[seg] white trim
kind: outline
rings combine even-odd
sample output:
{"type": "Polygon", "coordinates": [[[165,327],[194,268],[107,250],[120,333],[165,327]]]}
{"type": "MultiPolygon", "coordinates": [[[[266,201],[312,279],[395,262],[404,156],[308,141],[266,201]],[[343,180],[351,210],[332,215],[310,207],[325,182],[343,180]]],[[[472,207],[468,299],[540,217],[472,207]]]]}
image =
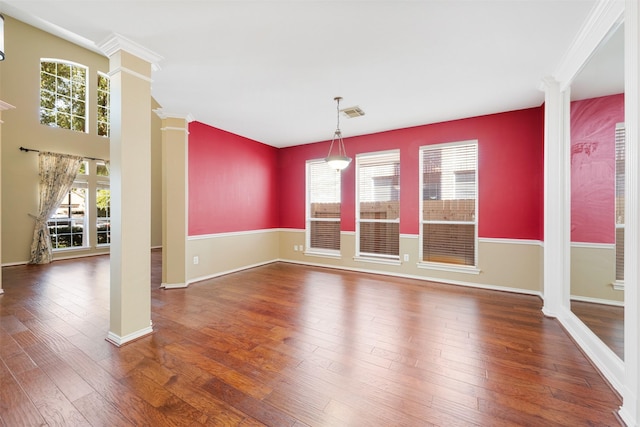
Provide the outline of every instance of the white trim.
{"type": "Polygon", "coordinates": [[[481,270],[476,266],[468,266],[452,264],[443,263],[427,262],[422,261],[417,263],[417,267],[421,269],[426,269],[444,271],[452,272],[457,273],[474,274],[476,275],[481,273],[481,270]]]}
{"type": "MultiPolygon", "coordinates": [[[[188,236],[187,241],[203,240],[216,238],[227,237],[242,236],[246,235],[268,233],[282,231],[279,229],[262,229],[258,230],[253,230],[233,232],[229,232],[210,234],[204,235],[188,236]]],[[[296,229],[295,231],[301,231],[296,229]]],[[[303,232],[305,231],[301,230],[303,232]]]]}
{"type": "Polygon", "coordinates": [[[624,307],[624,301],[607,300],[605,299],[588,297],[571,295],[571,301],[576,301],[590,303],[620,307],[624,307]]]}
{"type": "Polygon", "coordinates": [[[276,261],[309,266],[366,273],[371,274],[404,278],[454,285],[488,290],[499,291],[536,296],[542,298],[542,293],[538,291],[484,284],[432,277],[400,273],[385,271],[356,268],[345,266],[341,266],[303,262],[295,260],[283,259],[279,259],[274,261],[276,261]]]}
{"type": "Polygon", "coordinates": [[[108,74],[110,78],[119,73],[125,73],[133,76],[139,78],[139,79],[147,82],[152,83],[153,82],[152,78],[140,73],[125,67],[119,67],[110,71],[108,74]]]}
{"type": "Polygon", "coordinates": [[[637,261],[640,257],[640,152],[639,148],[640,140],[639,118],[640,111],[640,7],[637,0],[626,0],[625,5],[624,29],[625,33],[624,48],[625,52],[624,65],[625,90],[624,97],[626,165],[625,170],[625,254],[624,281],[630,285],[625,288],[625,308],[624,353],[625,367],[624,388],[620,390],[624,400],[619,414],[628,426],[636,426],[640,421],[640,359],[639,355],[640,345],[640,298],[637,287],[640,283],[640,265],[637,261]]]}
{"type": "Polygon", "coordinates": [[[312,256],[333,259],[342,259],[342,256],[340,251],[330,251],[324,252],[316,250],[307,250],[309,251],[304,251],[304,255],[307,256],[312,256]]]}
{"type": "Polygon", "coordinates": [[[540,240],[526,239],[501,238],[489,238],[479,237],[478,239],[479,243],[505,244],[526,245],[532,245],[544,247],[544,242],[540,240]]]}
{"type": "Polygon", "coordinates": [[[617,27],[622,21],[625,7],[624,2],[617,0],[599,0],[592,9],[572,43],[560,62],[560,64],[552,76],[560,83],[560,90],[563,91],[567,89],[574,78],[587,62],[596,50],[598,46],[608,38],[611,30],[617,27]]]}
{"type": "Polygon", "coordinates": [[[399,258],[397,259],[391,258],[387,258],[379,257],[381,258],[366,256],[358,255],[360,256],[354,256],[353,259],[354,261],[361,262],[377,264],[388,265],[396,265],[398,266],[402,264],[399,258]]]}
{"type": "Polygon", "coordinates": [[[163,59],[163,57],[141,45],[117,33],[113,33],[104,40],[96,45],[98,49],[100,49],[105,56],[110,57],[117,52],[121,50],[125,51],[137,57],[146,61],[151,64],[153,71],[159,71],[160,67],[158,63],[163,59]]]}
{"type": "Polygon", "coordinates": [[[186,121],[188,123],[193,122],[195,119],[191,113],[183,114],[173,113],[167,112],[162,108],[158,108],[152,110],[159,118],[164,119],[174,118],[177,119],[182,119],[186,121]]]}
{"type": "Polygon", "coordinates": [[[569,334],[601,373],[611,384],[617,390],[622,390],[622,387],[625,374],[624,362],[605,344],[573,313],[567,307],[562,307],[560,315],[556,317],[569,334]]]}
{"type": "Polygon", "coordinates": [[[233,269],[227,270],[220,272],[209,274],[210,275],[201,276],[187,280],[187,286],[194,283],[199,282],[210,279],[225,275],[261,266],[273,263],[278,261],[278,259],[273,259],[266,261],[262,262],[244,266],[233,269]]]}
{"type": "Polygon", "coordinates": [[[110,331],[108,333],[106,340],[111,343],[119,347],[127,343],[135,340],[150,334],[154,332],[151,324],[147,327],[133,333],[125,335],[126,336],[121,337],[110,331]]]}
{"type": "Polygon", "coordinates": [[[419,234],[402,234],[401,232],[400,237],[400,238],[409,239],[419,239],[419,234]]]}
{"type": "Polygon", "coordinates": [[[16,107],[12,105],[1,100],[0,101],[0,111],[2,111],[11,109],[15,109],[16,107]]]}
{"type": "Polygon", "coordinates": [[[614,290],[620,291],[624,291],[624,281],[621,281],[617,280],[611,283],[611,284],[614,290]]]}
{"type": "Polygon", "coordinates": [[[601,243],[579,242],[571,242],[570,245],[571,248],[597,249],[615,250],[617,248],[616,247],[615,243],[611,244],[605,243],[601,243]]]}
{"type": "Polygon", "coordinates": [[[162,131],[175,131],[182,132],[188,134],[189,134],[188,129],[187,129],[183,127],[163,127],[159,129],[162,131]]]}
{"type": "Polygon", "coordinates": [[[161,289],[176,289],[187,288],[189,284],[187,283],[166,283],[162,282],[160,286],[161,289]]]}

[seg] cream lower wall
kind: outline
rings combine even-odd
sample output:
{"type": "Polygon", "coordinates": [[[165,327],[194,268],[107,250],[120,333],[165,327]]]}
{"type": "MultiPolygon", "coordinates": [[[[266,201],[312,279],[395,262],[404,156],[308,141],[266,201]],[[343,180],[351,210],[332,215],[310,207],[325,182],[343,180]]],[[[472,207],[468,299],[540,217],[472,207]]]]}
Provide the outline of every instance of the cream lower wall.
{"type": "Polygon", "coordinates": [[[355,233],[342,233],[341,239],[342,257],[338,258],[306,254],[304,250],[305,238],[305,230],[280,229],[258,231],[245,233],[233,233],[189,238],[187,243],[188,279],[189,283],[278,260],[313,265],[385,274],[471,286],[542,295],[542,266],[543,248],[539,241],[498,240],[481,239],[479,243],[479,274],[474,274],[428,269],[418,267],[419,237],[411,235],[402,235],[400,241],[401,259],[408,253],[410,261],[392,265],[355,260],[355,233]],[[198,265],[193,264],[193,256],[198,256],[198,265]]]}
{"type": "Polygon", "coordinates": [[[277,229],[232,233],[224,233],[213,235],[191,237],[187,238],[187,282],[191,283],[278,260],[279,242],[280,234],[277,229]],[[198,264],[194,264],[194,257],[198,257],[198,264]]]}
{"type": "Polygon", "coordinates": [[[542,245],[537,241],[525,241],[496,239],[491,241],[479,239],[479,273],[455,272],[419,267],[419,237],[415,235],[400,235],[400,258],[404,260],[404,254],[409,255],[409,262],[402,261],[399,265],[389,265],[354,259],[355,249],[355,233],[341,233],[341,251],[343,255],[339,258],[328,258],[293,250],[295,245],[305,245],[305,230],[285,230],[281,233],[280,246],[280,259],[287,261],[330,266],[368,272],[389,274],[455,284],[535,294],[542,295],[542,273],[541,266],[543,253],[542,245]]]}
{"type": "Polygon", "coordinates": [[[616,303],[622,303],[624,300],[624,291],[613,289],[612,283],[615,281],[615,245],[581,244],[572,244],[571,249],[571,295],[572,299],[591,301],[605,303],[609,302],[616,303]]]}

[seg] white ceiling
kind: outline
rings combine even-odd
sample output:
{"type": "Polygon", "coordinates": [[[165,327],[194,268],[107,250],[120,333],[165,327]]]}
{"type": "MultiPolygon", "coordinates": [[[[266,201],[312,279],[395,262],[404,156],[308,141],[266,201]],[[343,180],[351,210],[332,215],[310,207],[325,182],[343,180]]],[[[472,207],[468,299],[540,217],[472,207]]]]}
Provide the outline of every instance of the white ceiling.
{"type": "Polygon", "coordinates": [[[545,100],[539,88],[541,78],[553,74],[596,0],[515,0],[335,1],[291,0],[287,1],[123,0],[0,0],[0,11],[15,18],[83,44],[92,49],[116,32],[163,57],[153,75],[152,94],[167,113],[192,115],[197,121],[277,147],[330,140],[335,127],[335,95],[344,97],[341,107],[358,105],[367,113],[363,117],[340,120],[345,137],[466,117],[538,106],[545,100]]]}

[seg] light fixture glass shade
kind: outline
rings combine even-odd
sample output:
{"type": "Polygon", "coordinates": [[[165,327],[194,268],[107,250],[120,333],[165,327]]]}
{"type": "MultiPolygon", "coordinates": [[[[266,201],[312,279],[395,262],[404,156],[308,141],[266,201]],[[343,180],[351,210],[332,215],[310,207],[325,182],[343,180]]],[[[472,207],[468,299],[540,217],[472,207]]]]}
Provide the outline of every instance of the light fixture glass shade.
{"type": "Polygon", "coordinates": [[[325,160],[330,167],[337,170],[342,170],[346,168],[350,163],[352,159],[350,157],[338,155],[333,155],[325,158],[325,160]]]}
{"type": "Polygon", "coordinates": [[[336,107],[337,115],[337,125],[331,143],[328,154],[325,160],[330,167],[339,171],[345,169],[350,163],[352,159],[346,155],[346,152],[339,124],[339,113],[340,115],[339,104],[342,97],[335,97],[334,99],[337,103],[336,107]],[[337,154],[333,154],[334,144],[337,146],[337,154]]]}
{"type": "Polygon", "coordinates": [[[0,16],[0,61],[2,61],[5,59],[4,38],[4,17],[1,13],[0,16]]]}

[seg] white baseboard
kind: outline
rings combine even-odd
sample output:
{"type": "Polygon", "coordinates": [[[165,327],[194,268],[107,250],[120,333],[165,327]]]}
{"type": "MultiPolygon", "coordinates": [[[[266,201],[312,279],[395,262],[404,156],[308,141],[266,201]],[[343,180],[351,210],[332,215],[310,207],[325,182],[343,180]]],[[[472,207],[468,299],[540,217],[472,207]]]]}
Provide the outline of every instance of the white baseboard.
{"type": "Polygon", "coordinates": [[[106,338],[107,341],[119,347],[127,343],[135,340],[150,334],[154,331],[151,325],[147,327],[133,333],[126,335],[122,337],[110,331],[106,338]]]}

